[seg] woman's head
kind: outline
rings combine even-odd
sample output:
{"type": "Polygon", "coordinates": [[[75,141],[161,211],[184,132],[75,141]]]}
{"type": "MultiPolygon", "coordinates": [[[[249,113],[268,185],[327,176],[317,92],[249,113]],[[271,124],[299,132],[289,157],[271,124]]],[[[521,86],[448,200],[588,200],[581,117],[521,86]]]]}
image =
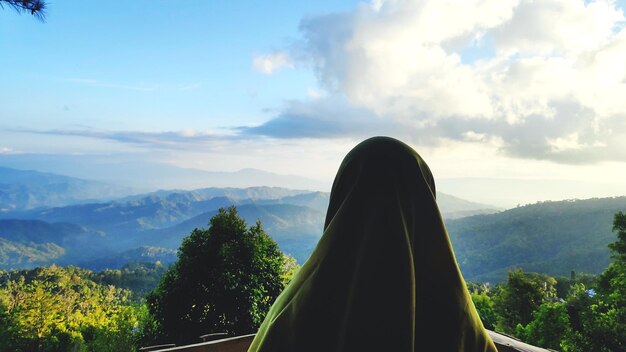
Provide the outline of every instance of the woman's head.
{"type": "Polygon", "coordinates": [[[436,196],[436,189],[432,174],[429,168],[417,152],[403,142],[389,137],[372,137],[360,143],[347,154],[340,166],[332,187],[330,203],[326,219],[327,225],[347,196],[354,191],[360,193],[365,197],[364,201],[380,203],[389,198],[399,195],[402,199],[420,197],[414,193],[418,192],[427,197],[429,192],[434,200],[436,196]]]}

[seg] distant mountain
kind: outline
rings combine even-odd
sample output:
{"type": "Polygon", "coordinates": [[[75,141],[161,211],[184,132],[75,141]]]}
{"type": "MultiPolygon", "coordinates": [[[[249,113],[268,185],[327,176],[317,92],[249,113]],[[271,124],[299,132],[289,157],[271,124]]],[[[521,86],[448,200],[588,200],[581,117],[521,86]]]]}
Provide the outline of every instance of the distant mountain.
{"type": "Polygon", "coordinates": [[[296,195],[312,193],[311,191],[290,189],[279,187],[255,186],[256,187],[238,188],[227,187],[223,188],[214,187],[191,190],[160,190],[146,194],[130,196],[119,200],[124,201],[136,200],[150,196],[165,198],[169,200],[175,200],[175,197],[181,197],[192,198],[196,200],[207,200],[218,197],[224,197],[236,200],[274,200],[296,195]]]}
{"type": "Polygon", "coordinates": [[[0,217],[19,218],[23,220],[1,219],[7,229],[9,224],[13,224],[13,229],[0,234],[0,238],[18,241],[10,244],[13,252],[36,253],[37,262],[53,261],[58,264],[65,263],[80,264],[91,269],[99,269],[110,266],[119,267],[127,261],[134,261],[146,256],[146,245],[168,247],[154,256],[154,260],[168,261],[184,236],[188,235],[194,227],[206,227],[210,218],[222,207],[237,205],[242,216],[252,225],[259,218],[268,232],[274,237],[285,241],[284,249],[304,261],[320,235],[328,199],[327,194],[272,187],[252,187],[244,189],[224,188],[209,188],[192,191],[158,191],[142,197],[132,196],[121,200],[102,203],[81,204],[54,208],[7,212],[1,213],[0,217]],[[49,255],[37,252],[50,243],[55,244],[49,255]],[[305,206],[293,205],[288,203],[302,204],[324,209],[319,211],[305,206]],[[60,231],[61,224],[72,230],[60,231]],[[79,242],[84,250],[76,249],[79,242]],[[74,236],[68,236],[66,232],[72,232],[74,236]],[[307,243],[299,242],[305,238],[307,243]],[[76,241],[66,240],[73,237],[76,241]]]}
{"type": "Polygon", "coordinates": [[[5,214],[8,216],[29,219],[36,219],[48,222],[68,222],[82,225],[91,229],[104,232],[113,237],[120,235],[127,236],[132,236],[137,232],[171,226],[204,212],[226,206],[240,204],[237,200],[224,197],[217,197],[205,200],[191,193],[172,193],[162,198],[153,195],[134,200],[123,202],[114,201],[105,203],[82,204],[27,212],[5,214]]]}
{"type": "Polygon", "coordinates": [[[47,265],[52,261],[59,258],[65,254],[65,249],[57,244],[51,243],[22,243],[14,241],[9,241],[0,237],[0,269],[29,268],[42,265],[47,265]]]}
{"type": "MultiPolygon", "coordinates": [[[[130,196],[113,201],[18,211],[6,211],[0,214],[0,218],[14,218],[29,220],[21,223],[29,237],[11,244],[14,252],[28,252],[24,246],[30,242],[34,244],[30,250],[43,260],[54,260],[58,263],[77,263],[78,259],[84,260],[84,265],[92,269],[100,269],[109,264],[118,267],[139,254],[126,251],[145,246],[165,247],[172,251],[178,247],[182,238],[190,233],[194,228],[207,226],[209,220],[219,208],[236,204],[241,215],[252,225],[259,218],[268,233],[276,239],[283,250],[294,256],[301,262],[305,261],[321,235],[330,193],[297,190],[275,187],[225,188],[213,187],[190,191],[172,190],[163,190],[141,195],[130,196]],[[35,224],[53,224],[58,227],[59,222],[76,227],[72,241],[54,242],[54,236],[58,236],[58,231],[46,231],[35,224]],[[50,243],[57,244],[64,252],[56,248],[39,248],[50,243]],[[36,251],[50,250],[53,254],[47,255],[36,251]],[[76,250],[78,242],[86,249],[76,250]]],[[[454,214],[497,211],[492,207],[467,201],[441,193],[439,203],[453,210],[454,214]]],[[[444,208],[444,217],[448,214],[444,208]]]]}
{"type": "Polygon", "coordinates": [[[308,193],[303,193],[270,200],[266,199],[257,201],[256,203],[261,204],[288,204],[306,207],[313,209],[319,212],[323,213],[324,217],[328,207],[330,194],[325,192],[312,192],[308,193]]]}
{"type": "Polygon", "coordinates": [[[442,215],[446,219],[456,219],[464,217],[482,214],[490,214],[495,213],[504,209],[490,205],[473,202],[440,192],[437,192],[437,202],[442,215]]]}
{"type": "Polygon", "coordinates": [[[0,154],[0,165],[20,169],[28,169],[45,170],[49,172],[122,185],[147,192],[157,189],[194,189],[208,187],[231,187],[242,188],[258,186],[269,186],[296,189],[319,190],[329,190],[332,180],[321,181],[301,176],[278,174],[262,170],[249,168],[236,171],[210,171],[188,168],[182,168],[167,164],[147,161],[142,157],[137,157],[126,155],[69,155],[47,154],[0,154]]]}
{"type": "Polygon", "coordinates": [[[19,170],[4,167],[0,167],[0,212],[31,209],[45,207],[53,207],[99,200],[107,200],[131,194],[131,189],[100,182],[80,179],[48,173],[44,173],[35,171],[19,170]]]}
{"type": "Polygon", "coordinates": [[[100,234],[89,231],[81,226],[65,223],[58,223],[52,224],[36,220],[0,220],[0,268],[6,269],[15,268],[26,268],[53,263],[68,263],[67,259],[72,259],[68,262],[76,262],[96,253],[105,253],[97,244],[101,238],[100,234]]]}
{"type": "Polygon", "coordinates": [[[607,244],[616,240],[616,235],[611,231],[614,212],[626,210],[626,197],[616,197],[539,203],[523,206],[489,215],[481,215],[446,221],[446,225],[455,251],[456,257],[465,278],[472,281],[487,281],[496,282],[505,278],[508,270],[514,267],[520,267],[526,270],[558,275],[569,275],[571,270],[589,273],[598,273],[605,269],[609,262],[609,255],[607,244]]]}
{"type": "Polygon", "coordinates": [[[253,187],[244,189],[224,188],[209,188],[190,191],[158,191],[142,196],[132,196],[121,200],[102,203],[83,204],[39,210],[0,213],[0,217],[42,220],[48,222],[65,222],[79,224],[88,228],[106,233],[110,236],[116,237],[125,236],[117,242],[120,244],[139,232],[173,226],[205,212],[214,211],[221,207],[259,202],[265,204],[283,203],[291,201],[298,203],[315,202],[315,197],[298,196],[304,191],[300,191],[274,187],[253,187]]]}
{"type": "MultiPolygon", "coordinates": [[[[301,263],[305,261],[321,236],[323,227],[324,214],[311,208],[289,204],[244,204],[237,207],[239,215],[246,221],[249,226],[260,220],[265,231],[275,239],[283,251],[293,256],[301,263]]],[[[176,248],[180,245],[182,238],[188,235],[195,228],[206,228],[210,218],[217,214],[217,209],[196,216],[172,227],[141,233],[138,239],[141,243],[149,243],[155,246],[171,248],[176,248]]]]}
{"type": "Polygon", "coordinates": [[[120,268],[131,263],[161,262],[162,264],[167,265],[171,264],[177,260],[177,252],[175,249],[149,246],[142,246],[137,248],[132,249],[121,252],[86,260],[77,264],[81,267],[88,268],[96,271],[111,268],[120,268]]]}

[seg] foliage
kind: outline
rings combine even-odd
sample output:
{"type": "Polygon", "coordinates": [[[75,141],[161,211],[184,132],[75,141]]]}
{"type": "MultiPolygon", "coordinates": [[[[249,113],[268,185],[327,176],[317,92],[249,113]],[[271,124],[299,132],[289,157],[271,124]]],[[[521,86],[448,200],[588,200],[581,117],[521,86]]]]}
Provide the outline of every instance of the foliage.
{"type": "Polygon", "coordinates": [[[46,5],[44,0],[0,0],[0,9],[3,5],[7,5],[12,8],[19,12],[28,12],[36,17],[41,20],[45,20],[45,11],[46,5]]]}
{"type": "Polygon", "coordinates": [[[544,275],[527,273],[517,270],[509,272],[509,280],[490,292],[496,308],[497,318],[496,329],[506,333],[511,333],[529,343],[566,352],[609,352],[626,351],[626,216],[621,211],[614,216],[613,228],[617,235],[617,241],[609,245],[612,255],[612,261],[608,268],[596,278],[588,275],[579,275],[577,278],[573,272],[570,278],[559,277],[557,281],[544,275]]]}
{"type": "Polygon", "coordinates": [[[531,322],[533,317],[533,312],[537,310],[542,303],[556,299],[555,279],[546,275],[531,273],[525,273],[520,269],[516,269],[509,272],[509,277],[507,283],[500,286],[498,291],[494,299],[494,306],[501,318],[498,322],[497,326],[499,330],[511,334],[515,332],[517,324],[525,325],[531,322]]]}
{"type": "Polygon", "coordinates": [[[445,221],[456,256],[465,279],[473,281],[497,283],[507,280],[507,272],[513,268],[521,268],[528,272],[540,272],[553,276],[557,275],[569,277],[571,270],[598,275],[610,264],[608,244],[616,239],[611,230],[611,223],[616,212],[623,209],[626,202],[626,197],[596,199],[543,202],[519,207],[489,215],[481,215],[445,221]]]}
{"type": "Polygon", "coordinates": [[[626,214],[619,212],[614,216],[613,229],[617,234],[617,241],[609,244],[612,254],[612,262],[609,266],[598,278],[595,291],[589,291],[580,286],[575,289],[568,300],[568,307],[572,320],[573,332],[564,344],[567,351],[585,352],[590,351],[626,351],[626,214]]]}
{"type": "Polygon", "coordinates": [[[569,333],[569,318],[566,306],[562,303],[556,302],[545,302],[533,314],[533,320],[525,326],[517,325],[515,335],[519,337],[523,340],[531,344],[557,350],[561,348],[561,342],[564,336],[569,333]]]}
{"type": "Polygon", "coordinates": [[[159,261],[153,263],[129,263],[120,269],[107,269],[97,273],[94,273],[91,277],[93,281],[107,285],[112,285],[116,287],[131,290],[133,301],[138,301],[142,299],[157,286],[167,269],[168,268],[159,261]]]}
{"type": "Polygon", "coordinates": [[[471,292],[470,294],[473,302],[478,314],[481,319],[483,324],[486,329],[494,330],[498,319],[498,314],[495,309],[493,301],[490,296],[486,293],[477,293],[471,292]]]}
{"type": "Polygon", "coordinates": [[[98,284],[84,277],[91,272],[73,267],[63,268],[51,266],[21,272],[3,273],[0,288],[0,351],[68,351],[72,350],[107,351],[127,351],[135,345],[139,337],[138,330],[147,316],[144,308],[129,304],[128,299],[130,292],[126,290],[98,284]]]}
{"type": "Polygon", "coordinates": [[[617,262],[624,264],[626,263],[626,213],[622,212],[617,212],[615,215],[613,225],[613,231],[617,233],[618,240],[614,242],[609,244],[609,248],[612,252],[612,258],[617,262]]]}
{"type": "Polygon", "coordinates": [[[557,297],[560,299],[566,299],[568,296],[574,285],[582,284],[586,287],[594,287],[596,284],[597,276],[585,273],[577,274],[572,270],[570,277],[560,276],[556,276],[555,279],[557,282],[555,286],[556,290],[557,297]]]}
{"type": "Polygon", "coordinates": [[[221,208],[214,217],[210,219],[210,227],[206,229],[194,229],[188,237],[184,238],[178,253],[178,261],[171,266],[156,289],[148,297],[149,308],[158,323],[161,341],[168,342],[187,343],[196,342],[199,336],[208,333],[225,332],[232,335],[251,333],[257,329],[270,306],[281,291],[294,267],[294,262],[286,257],[271,238],[265,233],[259,221],[248,229],[244,220],[240,218],[235,207],[221,208]]]}

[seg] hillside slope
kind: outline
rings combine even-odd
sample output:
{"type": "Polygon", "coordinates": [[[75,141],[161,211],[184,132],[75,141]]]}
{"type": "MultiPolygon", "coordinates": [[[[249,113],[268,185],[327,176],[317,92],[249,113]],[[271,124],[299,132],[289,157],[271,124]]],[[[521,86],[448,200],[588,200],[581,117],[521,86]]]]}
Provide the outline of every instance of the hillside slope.
{"type": "Polygon", "coordinates": [[[46,265],[54,262],[62,264],[76,263],[93,255],[107,253],[100,244],[103,240],[101,234],[86,229],[77,225],[66,223],[49,223],[37,220],[23,220],[11,219],[9,220],[0,220],[0,269],[28,268],[40,265],[46,265]]]}
{"type": "Polygon", "coordinates": [[[614,212],[626,210],[626,197],[608,198],[536,203],[489,215],[482,215],[447,221],[446,225],[461,269],[466,279],[473,281],[498,281],[506,278],[506,271],[513,267],[520,267],[526,270],[546,273],[554,275],[568,275],[572,269],[578,272],[598,273],[605,269],[609,262],[608,243],[615,241],[615,234],[611,232],[614,212]]]}

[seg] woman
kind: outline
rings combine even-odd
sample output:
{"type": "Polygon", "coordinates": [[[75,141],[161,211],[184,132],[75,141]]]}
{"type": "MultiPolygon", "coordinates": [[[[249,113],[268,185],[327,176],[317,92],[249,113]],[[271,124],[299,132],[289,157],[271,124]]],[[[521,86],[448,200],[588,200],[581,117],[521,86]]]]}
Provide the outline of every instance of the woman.
{"type": "Polygon", "coordinates": [[[458,267],[436,202],[434,181],[428,166],[412,148],[392,138],[376,137],[362,142],[345,157],[333,185],[323,235],[311,256],[273,305],[250,347],[248,352],[307,352],[388,351],[392,352],[433,351],[452,352],[497,351],[478,317],[458,267]]]}

